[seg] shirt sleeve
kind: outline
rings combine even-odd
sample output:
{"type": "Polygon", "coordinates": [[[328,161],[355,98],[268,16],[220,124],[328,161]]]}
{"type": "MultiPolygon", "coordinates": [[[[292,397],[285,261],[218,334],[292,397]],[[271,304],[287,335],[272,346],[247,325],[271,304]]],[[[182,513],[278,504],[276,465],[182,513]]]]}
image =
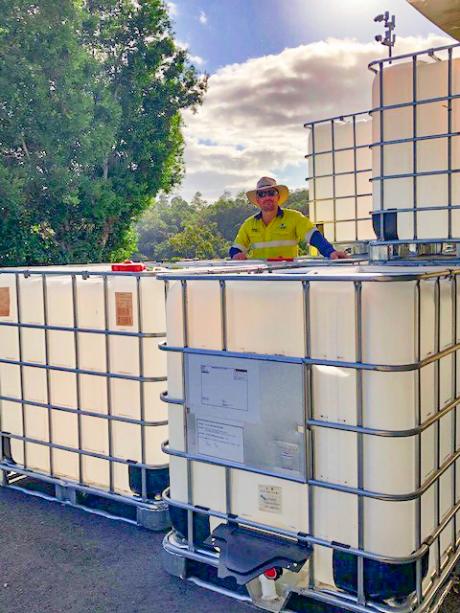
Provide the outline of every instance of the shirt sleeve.
{"type": "Polygon", "coordinates": [[[296,224],[296,236],[298,241],[305,240],[308,244],[312,235],[316,230],[315,226],[308,217],[300,213],[299,214],[298,220],[296,224]]]}
{"type": "Polygon", "coordinates": [[[247,253],[250,245],[250,239],[245,225],[247,224],[243,223],[239,230],[234,242],[231,247],[229,251],[230,257],[233,257],[236,253],[240,252],[247,253]]]}
{"type": "Polygon", "coordinates": [[[331,254],[335,251],[335,249],[320,232],[315,228],[310,238],[310,244],[318,249],[322,256],[329,258],[331,254]]]}

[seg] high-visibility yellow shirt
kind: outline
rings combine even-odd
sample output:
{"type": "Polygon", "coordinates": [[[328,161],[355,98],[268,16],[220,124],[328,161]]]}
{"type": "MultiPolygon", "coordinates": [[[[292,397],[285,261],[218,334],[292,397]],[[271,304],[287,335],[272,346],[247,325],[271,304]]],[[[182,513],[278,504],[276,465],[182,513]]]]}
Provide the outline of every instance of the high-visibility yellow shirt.
{"type": "Polygon", "coordinates": [[[282,258],[292,258],[298,256],[298,244],[302,239],[308,243],[311,236],[316,229],[311,220],[298,211],[278,208],[277,216],[266,226],[263,221],[261,212],[244,221],[232,246],[247,254],[249,258],[255,259],[282,258]]]}

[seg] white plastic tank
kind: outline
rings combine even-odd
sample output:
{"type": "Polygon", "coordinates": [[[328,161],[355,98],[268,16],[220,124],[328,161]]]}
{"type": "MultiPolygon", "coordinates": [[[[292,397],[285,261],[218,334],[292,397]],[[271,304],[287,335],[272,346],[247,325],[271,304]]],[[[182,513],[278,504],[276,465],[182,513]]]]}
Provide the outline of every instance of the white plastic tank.
{"type": "Polygon", "coordinates": [[[165,331],[164,286],[153,273],[140,273],[140,278],[122,272],[105,275],[111,266],[89,267],[90,275],[82,274],[83,267],[71,267],[34,269],[16,274],[6,269],[0,270],[0,338],[1,426],[3,432],[38,441],[34,442],[11,439],[13,461],[37,472],[108,490],[112,481],[112,491],[131,496],[127,465],[109,458],[142,462],[142,442],[144,438],[144,462],[154,467],[167,465],[167,457],[161,451],[161,444],[166,438],[166,426],[142,425],[138,421],[155,422],[167,419],[167,412],[159,397],[165,386],[166,360],[158,345],[165,331]],[[62,446],[67,449],[52,448],[39,442],[62,446]],[[99,458],[79,453],[79,446],[83,452],[98,454],[99,458]]]}
{"type": "MultiPolygon", "coordinates": [[[[381,210],[383,188],[383,209],[416,209],[415,214],[411,211],[397,213],[398,239],[444,239],[449,237],[449,218],[447,209],[431,210],[427,207],[446,207],[449,203],[449,172],[451,177],[450,200],[452,205],[460,205],[460,143],[458,135],[447,138],[450,114],[452,134],[459,132],[460,124],[460,101],[454,98],[451,102],[451,112],[447,101],[449,77],[449,62],[441,56],[437,61],[424,55],[416,62],[405,62],[382,66],[383,75],[377,74],[374,79],[372,94],[374,108],[396,105],[406,105],[374,112],[372,124],[374,146],[372,150],[373,182],[373,208],[377,211],[381,210]],[[414,137],[428,137],[414,142],[392,142],[414,137]],[[380,78],[383,82],[383,101],[380,94],[380,78]],[[438,101],[423,103],[419,101],[434,99],[438,101]],[[414,87],[414,67],[416,67],[415,92],[414,87]],[[451,162],[449,167],[449,141],[451,162]],[[417,177],[407,176],[417,172],[417,177]],[[413,106],[414,98],[419,102],[413,106]]],[[[452,95],[460,94],[460,59],[452,59],[452,95]]],[[[460,209],[453,209],[451,213],[451,237],[460,238],[460,209]]]]}
{"type": "MultiPolygon", "coordinates": [[[[417,542],[417,500],[398,501],[364,497],[364,550],[378,555],[394,557],[410,556],[433,532],[453,506],[460,487],[460,474],[454,463],[432,485],[427,485],[437,469],[455,453],[452,431],[455,421],[454,412],[447,409],[454,399],[460,377],[460,364],[452,352],[430,362],[438,352],[447,350],[459,341],[460,328],[452,325],[459,312],[453,313],[455,282],[446,270],[439,276],[415,278],[423,273],[421,268],[371,267],[298,270],[283,280],[264,273],[256,280],[225,279],[226,317],[226,344],[228,351],[263,356],[305,357],[307,348],[315,361],[336,361],[349,366],[313,364],[307,394],[311,395],[311,417],[320,424],[313,426],[302,453],[313,454],[313,479],[327,487],[313,486],[276,476],[269,476],[233,467],[229,471],[230,503],[226,495],[226,468],[190,459],[191,479],[188,484],[187,459],[170,456],[171,499],[221,512],[226,511],[252,521],[354,547],[359,546],[359,499],[356,493],[329,488],[358,488],[358,461],[359,441],[356,432],[331,428],[327,424],[359,425],[360,407],[358,377],[362,377],[362,427],[388,431],[390,436],[363,435],[363,489],[382,496],[411,494],[425,483],[427,490],[421,498],[420,538],[417,542]],[[398,437],[390,434],[415,428],[420,423],[430,423],[420,437],[420,463],[417,435],[398,437]],[[352,366],[356,362],[390,368],[381,370],[357,369],[352,366]],[[357,309],[355,282],[361,281],[361,309],[357,309]],[[308,307],[299,273],[309,284],[308,307]],[[435,415],[446,408],[446,413],[438,422],[435,415]],[[361,316],[361,336],[355,333],[361,316]],[[327,276],[344,277],[329,282],[327,276]],[[390,280],[375,281],[380,276],[390,280]]],[[[187,346],[196,349],[223,349],[221,294],[219,280],[187,280],[187,346]]],[[[177,400],[187,395],[187,406],[193,411],[194,373],[199,359],[202,373],[241,360],[239,370],[257,371],[258,360],[202,354],[188,357],[186,372],[187,390],[183,388],[181,352],[168,352],[168,394],[177,400]]],[[[228,407],[224,418],[215,417],[227,430],[214,435],[208,429],[205,455],[217,458],[239,459],[242,465],[253,450],[246,448],[246,433],[252,425],[249,419],[230,410],[235,399],[224,398],[223,405],[228,407]],[[244,429],[242,439],[231,433],[231,427],[244,429]]],[[[181,281],[169,281],[167,304],[168,345],[184,347],[183,299],[181,281]]],[[[183,406],[169,404],[169,439],[172,450],[187,451],[194,442],[183,406]]],[[[299,366],[273,363],[267,394],[281,395],[275,410],[287,414],[288,400],[303,391],[287,384],[284,373],[299,366]]],[[[314,584],[334,586],[331,549],[314,546],[314,584]]],[[[258,375],[248,374],[249,406],[269,401],[260,382],[262,364],[258,375]]],[[[273,444],[281,449],[281,456],[286,463],[303,447],[281,441],[277,432],[265,449],[268,458],[273,444]]],[[[454,539],[452,521],[441,535],[441,560],[445,559],[454,539]]],[[[431,547],[428,579],[436,564],[435,548],[431,547]]],[[[268,423],[267,415],[258,422],[262,438],[268,423]]],[[[299,422],[296,427],[302,441],[305,424],[299,422]]],[[[211,529],[223,521],[211,517],[211,529]]],[[[460,423],[457,419],[456,441],[459,445],[460,423]]],[[[306,586],[308,565],[301,579],[306,586]]]]}
{"type": "Polygon", "coordinates": [[[310,218],[321,227],[326,238],[333,242],[342,242],[375,239],[371,218],[372,202],[371,197],[372,187],[370,182],[372,163],[370,147],[372,132],[370,117],[358,115],[357,117],[348,117],[316,123],[309,127],[309,156],[308,160],[310,200],[310,218]]]}

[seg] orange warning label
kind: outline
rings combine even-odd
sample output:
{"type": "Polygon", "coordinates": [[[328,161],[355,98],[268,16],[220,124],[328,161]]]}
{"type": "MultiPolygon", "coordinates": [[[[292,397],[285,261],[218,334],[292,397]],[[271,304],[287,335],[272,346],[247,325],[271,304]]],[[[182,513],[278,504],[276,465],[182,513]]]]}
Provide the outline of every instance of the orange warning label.
{"type": "Polygon", "coordinates": [[[0,287],[0,317],[10,317],[10,287],[0,287]]]}
{"type": "Polygon", "coordinates": [[[115,292],[116,312],[116,325],[121,326],[133,326],[133,294],[130,292],[115,292]]]}

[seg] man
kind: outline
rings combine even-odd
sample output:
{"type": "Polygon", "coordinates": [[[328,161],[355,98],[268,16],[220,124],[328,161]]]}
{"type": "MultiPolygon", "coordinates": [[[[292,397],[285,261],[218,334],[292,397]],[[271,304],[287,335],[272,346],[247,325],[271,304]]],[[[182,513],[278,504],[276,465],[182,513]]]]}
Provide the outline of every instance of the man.
{"type": "Polygon", "coordinates": [[[230,257],[235,260],[256,259],[285,258],[289,259],[298,256],[298,243],[303,240],[315,247],[325,257],[334,260],[348,257],[345,252],[336,250],[324,237],[307,217],[297,211],[289,209],[282,209],[281,205],[286,201],[289,195],[289,189],[283,185],[278,185],[275,179],[268,177],[262,177],[257,183],[256,189],[246,193],[250,202],[260,208],[260,212],[244,221],[229,252],[230,257]]]}

